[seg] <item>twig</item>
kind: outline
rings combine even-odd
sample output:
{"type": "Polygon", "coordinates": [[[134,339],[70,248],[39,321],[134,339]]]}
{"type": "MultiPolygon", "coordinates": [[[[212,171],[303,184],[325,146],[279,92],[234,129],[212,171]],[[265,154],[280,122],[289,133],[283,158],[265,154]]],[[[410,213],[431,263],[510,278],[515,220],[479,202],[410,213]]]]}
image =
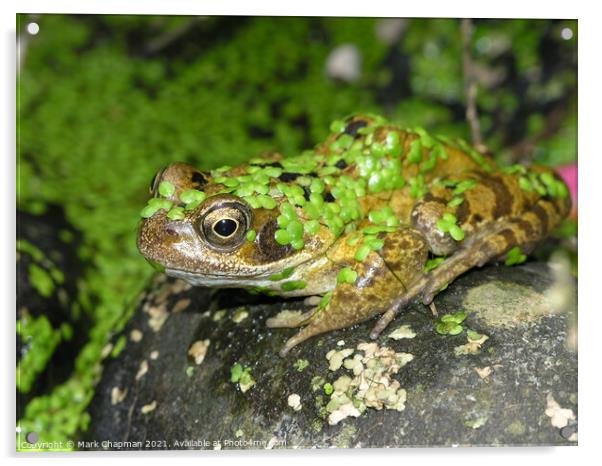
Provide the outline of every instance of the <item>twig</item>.
{"type": "Polygon", "coordinates": [[[203,21],[204,17],[192,17],[186,21],[152,39],[145,47],[145,53],[148,55],[152,55],[158,53],[165,48],[169,46],[187,33],[196,26],[199,22],[203,21]]]}
{"type": "Polygon", "coordinates": [[[477,95],[477,83],[475,78],[474,65],[471,50],[471,42],[473,30],[472,19],[462,19],[461,25],[463,45],[463,63],[464,85],[466,100],[466,118],[470,127],[472,140],[473,144],[478,151],[482,153],[488,152],[487,148],[483,143],[480,129],[480,125],[476,101],[477,95]]]}

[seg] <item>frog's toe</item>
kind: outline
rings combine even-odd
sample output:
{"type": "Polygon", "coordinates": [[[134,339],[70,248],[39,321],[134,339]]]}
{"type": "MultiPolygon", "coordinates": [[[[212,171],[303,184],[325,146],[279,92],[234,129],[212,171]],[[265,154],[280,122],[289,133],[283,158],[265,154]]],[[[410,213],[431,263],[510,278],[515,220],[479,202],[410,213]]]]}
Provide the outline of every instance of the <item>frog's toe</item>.
{"type": "Polygon", "coordinates": [[[285,310],[270,318],[266,319],[266,326],[270,328],[293,328],[298,327],[306,323],[313,313],[313,310],[304,313],[301,311],[291,311],[285,310]]]}
{"type": "Polygon", "coordinates": [[[289,351],[297,345],[310,338],[318,334],[323,332],[319,331],[317,332],[309,326],[304,328],[292,337],[288,339],[284,345],[279,352],[279,356],[283,357],[287,355],[289,351]]]}

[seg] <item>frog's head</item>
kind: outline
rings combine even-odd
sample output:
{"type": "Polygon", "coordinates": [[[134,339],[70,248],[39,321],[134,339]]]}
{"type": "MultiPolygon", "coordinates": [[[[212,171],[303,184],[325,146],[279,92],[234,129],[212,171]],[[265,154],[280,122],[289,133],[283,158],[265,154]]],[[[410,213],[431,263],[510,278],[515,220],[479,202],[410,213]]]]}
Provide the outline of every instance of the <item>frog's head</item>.
{"type": "MultiPolygon", "coordinates": [[[[325,228],[311,235],[303,232],[303,248],[298,248],[276,241],[280,204],[286,200],[275,196],[264,206],[251,206],[252,198],[239,196],[227,191],[224,176],[213,177],[185,163],[174,163],[159,172],[151,184],[152,198],[143,214],[144,219],[140,227],[137,244],[142,255],[153,264],[163,268],[168,275],[185,279],[195,285],[227,287],[244,286],[256,286],[264,282],[271,275],[289,267],[294,267],[321,254],[332,241],[332,235],[325,228]]],[[[226,178],[235,174],[238,169],[231,169],[226,178]]]]}

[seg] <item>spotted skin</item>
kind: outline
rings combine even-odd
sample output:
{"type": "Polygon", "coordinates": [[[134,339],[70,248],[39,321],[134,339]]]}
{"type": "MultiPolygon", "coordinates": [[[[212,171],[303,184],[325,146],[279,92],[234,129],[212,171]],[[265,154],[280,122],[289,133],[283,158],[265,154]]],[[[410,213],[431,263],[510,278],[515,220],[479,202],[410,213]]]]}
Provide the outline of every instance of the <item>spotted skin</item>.
{"type": "Polygon", "coordinates": [[[332,125],[333,134],[309,154],[289,159],[271,153],[246,165],[203,172],[185,163],[174,163],[158,173],[152,184],[153,197],[144,212],[138,238],[139,251],[150,261],[161,266],[168,275],[182,278],[195,285],[215,287],[242,287],[284,296],[323,296],[322,304],[302,314],[284,314],[267,320],[270,327],[301,327],[298,333],[286,342],[280,354],[285,355],[296,345],[321,333],[343,328],[381,315],[371,335],[374,339],[404,307],[417,299],[429,305],[438,291],[471,268],[507,258],[508,252],[517,247],[526,255],[551,232],[570,211],[569,191],[552,170],[541,167],[499,169],[492,158],[479,154],[466,143],[429,135],[423,129],[404,130],[374,116],[358,115],[332,125]],[[231,237],[221,238],[210,228],[221,218],[231,218],[238,227],[231,237]],[[437,267],[425,273],[426,260],[434,255],[445,258],[437,267]],[[353,283],[340,278],[352,275],[353,283]]]}

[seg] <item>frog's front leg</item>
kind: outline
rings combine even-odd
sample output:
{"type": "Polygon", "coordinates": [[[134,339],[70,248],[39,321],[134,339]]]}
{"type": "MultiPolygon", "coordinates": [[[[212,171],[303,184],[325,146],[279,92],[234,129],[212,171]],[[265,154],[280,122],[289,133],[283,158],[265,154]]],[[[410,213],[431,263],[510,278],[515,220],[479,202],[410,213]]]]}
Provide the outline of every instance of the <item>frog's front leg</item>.
{"type": "Polygon", "coordinates": [[[341,238],[330,252],[329,258],[340,270],[336,287],[326,295],[319,306],[309,313],[286,316],[284,319],[271,320],[268,325],[274,327],[290,326],[294,327],[304,325],[303,329],[287,341],[280,353],[282,357],[296,345],[313,336],[333,330],[349,327],[386,311],[392,306],[399,295],[403,295],[411,284],[421,277],[428,252],[426,243],[420,234],[412,229],[403,229],[398,231],[378,234],[378,238],[384,241],[379,251],[372,251],[362,260],[356,260],[353,256],[359,245],[349,246],[346,238],[341,238]]]}

